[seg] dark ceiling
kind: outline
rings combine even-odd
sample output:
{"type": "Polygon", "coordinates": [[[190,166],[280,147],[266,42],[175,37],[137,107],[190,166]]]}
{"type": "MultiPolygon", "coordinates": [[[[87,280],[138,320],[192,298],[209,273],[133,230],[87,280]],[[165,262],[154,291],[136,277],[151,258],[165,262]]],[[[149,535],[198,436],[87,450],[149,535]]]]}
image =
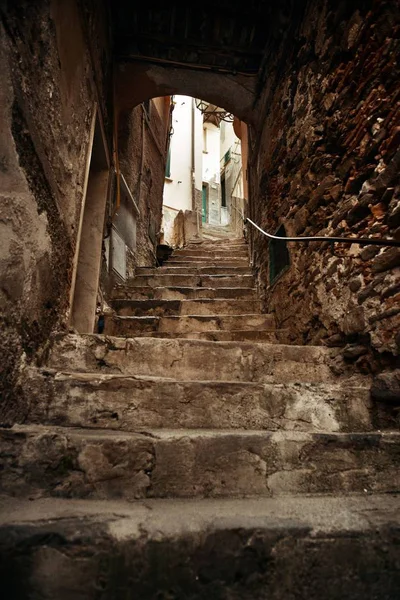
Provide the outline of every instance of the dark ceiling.
{"type": "Polygon", "coordinates": [[[113,0],[111,4],[114,34],[114,47],[117,60],[123,61],[142,60],[203,68],[210,68],[224,71],[253,74],[259,71],[267,38],[272,30],[284,26],[281,18],[277,14],[283,15],[282,8],[293,3],[287,0],[218,0],[193,3],[189,0],[185,2],[174,0],[161,3],[150,0],[139,3],[132,0],[113,0]]]}

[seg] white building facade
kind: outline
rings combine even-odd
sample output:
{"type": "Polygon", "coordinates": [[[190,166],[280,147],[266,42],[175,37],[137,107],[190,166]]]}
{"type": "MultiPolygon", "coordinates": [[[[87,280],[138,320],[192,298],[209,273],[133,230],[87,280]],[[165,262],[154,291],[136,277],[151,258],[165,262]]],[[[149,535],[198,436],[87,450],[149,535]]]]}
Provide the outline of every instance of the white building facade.
{"type": "Polygon", "coordinates": [[[203,222],[215,225],[227,225],[230,221],[232,192],[241,193],[240,176],[241,167],[240,140],[236,137],[232,124],[205,115],[197,108],[195,99],[187,96],[173,96],[174,107],[171,122],[171,132],[168,159],[166,168],[163,203],[163,228],[165,242],[170,243],[173,237],[174,222],[179,212],[196,212],[199,228],[203,222]]]}

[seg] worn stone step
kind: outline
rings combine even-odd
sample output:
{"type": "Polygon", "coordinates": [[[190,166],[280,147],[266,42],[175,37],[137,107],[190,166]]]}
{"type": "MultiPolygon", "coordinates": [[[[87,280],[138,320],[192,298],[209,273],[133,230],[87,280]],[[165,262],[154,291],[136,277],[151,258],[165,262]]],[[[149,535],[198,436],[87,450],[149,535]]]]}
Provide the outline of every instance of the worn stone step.
{"type": "Polygon", "coordinates": [[[63,372],[31,369],[25,376],[24,389],[29,402],[29,413],[25,416],[26,422],[59,425],[74,427],[111,429],[127,431],[137,431],[144,427],[177,429],[184,428],[267,429],[271,431],[281,429],[301,431],[367,431],[372,429],[370,396],[368,388],[329,384],[261,384],[241,382],[201,381],[179,381],[162,378],[130,377],[113,374],[63,372]]]}
{"type": "Polygon", "coordinates": [[[242,240],[204,240],[192,241],[184,247],[176,249],[175,252],[184,252],[188,250],[199,250],[214,251],[227,252],[231,251],[248,249],[248,244],[242,240]]]}
{"type": "Polygon", "coordinates": [[[176,338],[183,339],[217,341],[253,341],[274,344],[278,343],[282,333],[287,333],[287,329],[275,329],[245,330],[231,330],[225,331],[217,330],[213,330],[172,333],[168,332],[149,331],[135,332],[135,337],[151,337],[169,339],[174,339],[176,338]]]}
{"type": "Polygon", "coordinates": [[[241,267],[233,266],[229,267],[225,266],[169,266],[167,262],[165,266],[156,268],[148,267],[142,267],[137,269],[136,276],[147,275],[169,274],[174,275],[219,275],[226,276],[247,275],[251,275],[251,269],[248,265],[241,267]]]}
{"type": "Polygon", "coordinates": [[[145,316],[210,315],[239,315],[245,313],[260,313],[261,309],[260,301],[254,300],[212,299],[201,299],[197,300],[113,300],[112,306],[119,316],[145,316]]]}
{"type": "Polygon", "coordinates": [[[133,375],[171,377],[181,380],[204,380],[205,372],[209,380],[228,381],[247,381],[267,383],[316,382],[327,383],[346,380],[349,385],[363,385],[370,380],[365,376],[357,375],[347,367],[337,350],[320,346],[301,346],[245,342],[213,342],[198,340],[138,338],[127,338],[90,334],[81,335],[71,334],[56,334],[52,337],[48,363],[49,367],[61,370],[67,368],[74,371],[95,371],[133,375]]]}
{"type": "Polygon", "coordinates": [[[228,240],[217,241],[205,240],[203,241],[199,241],[195,243],[191,242],[185,246],[175,249],[173,253],[183,253],[191,251],[202,252],[216,252],[220,253],[237,252],[241,252],[250,250],[248,244],[244,242],[236,241],[231,242],[228,240]]]}
{"type": "Polygon", "coordinates": [[[192,315],[170,316],[158,317],[160,316],[128,316],[106,315],[104,332],[106,335],[127,336],[133,336],[139,332],[155,331],[161,333],[180,333],[199,332],[213,330],[225,331],[247,329],[270,329],[274,327],[275,323],[273,315],[249,314],[232,315],[192,315]]]}
{"type": "Polygon", "coordinates": [[[243,237],[238,238],[233,238],[227,239],[225,238],[220,240],[216,239],[212,240],[200,239],[196,239],[190,240],[188,244],[178,250],[182,249],[193,248],[206,248],[211,249],[217,247],[227,248],[236,247],[248,247],[247,243],[243,237]]]}
{"type": "Polygon", "coordinates": [[[117,300],[123,299],[142,300],[140,299],[174,300],[218,298],[241,299],[255,300],[257,298],[255,288],[221,288],[163,287],[153,288],[148,286],[138,287],[133,287],[129,285],[117,285],[113,291],[113,298],[117,300]]]}
{"type": "Polygon", "coordinates": [[[203,275],[168,274],[160,272],[154,275],[137,275],[134,279],[129,281],[129,285],[135,287],[141,287],[145,286],[152,287],[193,287],[214,288],[221,287],[225,288],[229,287],[254,288],[254,279],[252,275],[241,274],[233,275],[203,275]]]}
{"type": "Polygon", "coordinates": [[[205,260],[208,261],[224,261],[228,260],[235,261],[242,261],[244,260],[248,262],[249,258],[247,248],[242,250],[232,250],[224,252],[213,250],[208,251],[206,250],[189,250],[174,251],[171,255],[168,261],[186,260],[201,261],[205,260]]]}
{"type": "Polygon", "coordinates": [[[273,432],[237,430],[192,430],[145,429],[138,433],[32,425],[19,425],[0,431],[0,488],[2,493],[22,496],[34,494],[69,497],[106,499],[123,498],[130,500],[149,497],[241,497],[320,493],[396,493],[400,491],[400,433],[317,433],[282,431],[273,432]]]}
{"type": "Polygon", "coordinates": [[[225,254],[216,254],[215,252],[211,252],[208,254],[203,253],[193,254],[175,254],[175,251],[167,261],[167,265],[173,262],[181,263],[182,262],[207,263],[225,264],[228,262],[235,264],[236,263],[249,265],[249,259],[248,255],[244,253],[231,255],[233,254],[229,252],[225,254]]]}
{"type": "MultiPolygon", "coordinates": [[[[220,244],[224,242],[224,241],[228,241],[228,243],[233,243],[236,241],[231,237],[231,232],[228,231],[223,233],[214,229],[206,230],[203,225],[202,232],[202,236],[204,243],[213,243],[220,244]]],[[[241,240],[236,240],[237,242],[241,240]]]]}
{"type": "Polygon", "coordinates": [[[165,262],[161,268],[172,267],[188,267],[197,269],[206,267],[217,268],[215,267],[229,269],[233,267],[242,267],[251,271],[248,260],[246,259],[234,260],[227,258],[219,260],[217,259],[208,259],[206,258],[202,259],[195,257],[192,259],[188,258],[176,259],[171,259],[165,262]]]}
{"type": "Polygon", "coordinates": [[[45,498],[36,500],[2,499],[0,506],[0,558],[4,598],[36,598],[64,600],[96,600],[100,597],[119,600],[123,598],[191,600],[220,599],[261,600],[270,599],[347,600],[395,600],[400,586],[399,568],[400,520],[399,500],[395,495],[365,495],[347,496],[337,494],[333,497],[319,496],[251,499],[151,500],[131,502],[121,501],[89,501],[45,498]]]}

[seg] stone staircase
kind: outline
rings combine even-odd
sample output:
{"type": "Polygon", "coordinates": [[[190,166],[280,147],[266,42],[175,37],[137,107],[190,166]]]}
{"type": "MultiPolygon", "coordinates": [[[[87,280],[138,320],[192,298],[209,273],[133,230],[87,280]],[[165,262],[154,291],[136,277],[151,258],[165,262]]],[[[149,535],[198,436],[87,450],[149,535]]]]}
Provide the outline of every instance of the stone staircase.
{"type": "Polygon", "coordinates": [[[27,371],[23,386],[29,407],[25,423],[1,431],[0,574],[9,598],[105,599],[118,598],[200,599],[395,598],[400,588],[399,471],[400,435],[396,432],[375,430],[368,378],[351,374],[334,348],[279,345],[272,315],[262,314],[249,265],[246,242],[208,231],[208,238],[176,251],[161,269],[139,269],[135,279],[114,289],[113,314],[106,318],[105,335],[58,334],[52,339],[45,365],[27,371]]]}

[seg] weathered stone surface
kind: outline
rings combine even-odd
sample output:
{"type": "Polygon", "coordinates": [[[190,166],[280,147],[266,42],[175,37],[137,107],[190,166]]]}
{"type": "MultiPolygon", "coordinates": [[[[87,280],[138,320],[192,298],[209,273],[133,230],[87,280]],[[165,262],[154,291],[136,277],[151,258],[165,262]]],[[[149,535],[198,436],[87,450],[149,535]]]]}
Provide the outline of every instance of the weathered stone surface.
{"type": "Polygon", "coordinates": [[[111,318],[106,316],[104,333],[107,335],[118,336],[141,336],[153,332],[158,333],[161,337],[164,332],[170,337],[173,333],[178,339],[181,333],[195,333],[213,331],[225,331],[227,332],[240,330],[266,330],[271,331],[275,326],[275,321],[273,315],[247,314],[222,316],[202,315],[194,316],[188,315],[184,315],[176,317],[123,317],[115,316],[111,318]]]}
{"type": "Polygon", "coordinates": [[[247,258],[238,258],[226,257],[222,258],[216,257],[212,258],[204,256],[189,256],[180,258],[173,256],[166,264],[166,266],[181,267],[192,267],[197,269],[205,266],[216,267],[225,267],[229,268],[234,267],[240,267],[247,268],[250,273],[251,271],[247,258]]]}
{"type": "MultiPolygon", "coordinates": [[[[335,5],[321,0],[309,4],[301,18],[300,37],[293,21],[287,24],[286,37],[269,57],[267,85],[257,103],[259,134],[255,133],[257,157],[250,164],[250,196],[252,203],[252,220],[272,234],[283,223],[289,236],[301,231],[303,235],[375,237],[393,239],[399,226],[399,173],[397,81],[399,76],[396,54],[397,44],[395,23],[399,20],[399,7],[388,0],[373,5],[341,3],[335,5]],[[293,56],[299,57],[299,69],[293,69],[293,56]]],[[[264,236],[248,226],[251,252],[265,309],[276,314],[278,328],[291,324],[286,343],[312,343],[316,339],[323,341],[337,334],[343,334],[344,316],[357,300],[358,289],[348,284],[360,278],[373,289],[381,271],[391,275],[399,260],[395,248],[382,250],[372,247],[335,245],[335,253],[342,261],[335,264],[328,244],[289,244],[290,268],[269,286],[269,248],[264,236]]],[[[393,364],[397,353],[391,321],[376,326],[369,320],[377,308],[377,304],[363,307],[366,333],[370,333],[370,349],[375,356],[376,368],[382,369],[385,363],[378,354],[389,353],[393,364]]]]}
{"type": "Polygon", "coordinates": [[[190,267],[186,266],[168,266],[168,263],[162,267],[158,268],[151,268],[143,267],[137,270],[137,276],[144,275],[190,275],[213,275],[234,276],[242,274],[252,276],[251,271],[248,266],[229,266],[219,265],[215,266],[211,265],[203,266],[198,266],[194,265],[190,267]]]}
{"type": "Polygon", "coordinates": [[[378,273],[392,269],[400,265],[400,249],[396,248],[389,248],[382,253],[375,257],[372,263],[372,271],[378,273]]]}
{"type": "Polygon", "coordinates": [[[398,500],[394,495],[371,496],[366,494],[356,497],[324,497],[230,500],[149,500],[129,504],[121,501],[105,502],[90,502],[43,499],[34,502],[2,501],[0,515],[9,515],[8,520],[0,520],[0,572],[4,594],[10,598],[36,597],[61,600],[97,600],[100,588],[105,599],[122,600],[129,594],[139,598],[171,597],[175,600],[206,600],[211,597],[220,600],[263,600],[267,597],[282,600],[296,596],[310,600],[338,600],[344,593],[347,600],[363,600],[367,598],[394,599],[400,584],[398,567],[399,521],[398,500]]]}
{"type": "Polygon", "coordinates": [[[160,333],[159,332],[148,334],[152,337],[157,337],[170,338],[177,337],[187,339],[195,339],[211,341],[248,341],[274,344],[279,342],[280,331],[274,327],[270,329],[255,329],[229,330],[225,331],[221,330],[214,330],[198,331],[175,334],[166,332],[160,333]]]}
{"type": "Polygon", "coordinates": [[[144,287],[142,286],[157,287],[198,287],[213,288],[222,287],[224,288],[231,287],[254,288],[254,280],[252,275],[239,275],[235,276],[229,275],[204,275],[164,274],[157,274],[153,275],[138,275],[132,283],[133,286],[144,287]]]}
{"type": "Polygon", "coordinates": [[[347,345],[343,351],[343,355],[346,360],[355,360],[359,358],[361,356],[368,353],[368,349],[364,346],[360,345],[347,345]]]}
{"type": "MultiPolygon", "coordinates": [[[[276,382],[317,382],[326,383],[333,382],[336,378],[330,367],[336,355],[336,351],[324,347],[272,345],[260,343],[240,342],[212,342],[180,339],[122,338],[93,335],[68,335],[55,336],[48,363],[49,367],[62,371],[67,365],[70,370],[165,377],[165,373],[170,373],[175,379],[203,380],[206,373],[209,380],[276,382]]],[[[343,365],[342,376],[348,381],[358,381],[358,377],[349,377],[343,365]]]]}
{"type": "Polygon", "coordinates": [[[115,288],[113,295],[116,300],[123,299],[139,300],[144,299],[171,300],[199,299],[206,298],[221,298],[244,299],[255,300],[255,289],[249,288],[237,288],[233,287],[223,288],[204,288],[182,287],[156,287],[154,288],[146,286],[140,287],[131,287],[127,285],[120,285],[115,288]]]}
{"type": "Polygon", "coordinates": [[[279,342],[280,335],[282,330],[272,329],[260,329],[256,330],[252,329],[224,330],[205,329],[204,331],[189,331],[183,332],[163,331],[150,331],[144,328],[142,331],[135,331],[135,337],[145,337],[171,339],[183,339],[213,341],[221,341],[258,342],[274,344],[279,342]]]}
{"type": "Polygon", "coordinates": [[[333,433],[327,434],[283,431],[272,433],[263,431],[187,430],[147,429],[137,433],[27,425],[0,432],[0,443],[2,464],[0,490],[6,494],[33,494],[83,498],[122,498],[129,499],[149,497],[217,497],[317,493],[331,493],[338,489],[345,493],[368,491],[381,492],[394,492],[399,489],[400,477],[398,466],[400,446],[400,434],[394,433],[345,434],[333,433]]]}
{"type": "Polygon", "coordinates": [[[347,335],[351,335],[357,333],[362,333],[365,329],[366,325],[365,320],[364,313],[361,307],[357,307],[352,309],[344,316],[343,323],[343,332],[347,335]]]}
{"type": "Polygon", "coordinates": [[[275,326],[274,316],[270,315],[262,315],[257,314],[224,315],[218,316],[206,315],[190,316],[192,315],[170,316],[161,317],[153,316],[145,317],[115,316],[111,318],[106,317],[106,322],[104,332],[107,335],[118,336],[132,336],[139,335],[151,331],[162,333],[175,334],[178,338],[180,333],[215,331],[221,330],[222,331],[241,330],[245,329],[252,330],[272,330],[275,326]]]}
{"type": "Polygon", "coordinates": [[[148,316],[152,315],[156,316],[214,315],[229,315],[252,314],[260,313],[260,301],[256,300],[244,300],[201,299],[197,300],[175,300],[171,301],[159,300],[138,301],[132,300],[116,300],[112,302],[112,306],[119,316],[148,316]]]}
{"type": "Polygon", "coordinates": [[[30,408],[24,422],[60,425],[75,427],[111,429],[126,431],[134,431],[145,427],[178,429],[227,428],[310,431],[365,431],[371,429],[369,389],[319,384],[261,384],[203,381],[175,381],[159,378],[130,377],[89,373],[50,372],[45,370],[41,373],[32,370],[24,383],[25,393],[29,400],[30,408]]]}
{"type": "Polygon", "coordinates": [[[381,373],[374,378],[371,390],[372,397],[380,401],[400,404],[400,368],[394,371],[381,373]]]}
{"type": "Polygon", "coordinates": [[[379,247],[373,245],[369,245],[361,249],[360,254],[360,258],[365,261],[368,261],[375,257],[379,252],[379,247]]]}
{"type": "Polygon", "coordinates": [[[73,259],[82,201],[93,108],[96,101],[106,123],[108,118],[105,87],[111,83],[109,47],[106,39],[99,35],[105,17],[103,7],[99,7],[96,22],[87,23],[81,7],[74,2],[54,3],[40,2],[28,5],[8,4],[2,11],[0,52],[1,92],[0,145],[1,167],[0,200],[1,207],[0,224],[0,260],[1,282],[0,290],[1,328],[0,352],[2,356],[0,371],[0,423],[11,423],[24,408],[19,392],[18,379],[21,362],[30,361],[47,341],[51,331],[65,324],[73,259]],[[83,33],[86,26],[93,43],[89,54],[88,41],[83,33]],[[99,70],[97,60],[100,55],[104,58],[99,70]],[[99,86],[94,86],[94,80],[98,77],[99,86]]]}

